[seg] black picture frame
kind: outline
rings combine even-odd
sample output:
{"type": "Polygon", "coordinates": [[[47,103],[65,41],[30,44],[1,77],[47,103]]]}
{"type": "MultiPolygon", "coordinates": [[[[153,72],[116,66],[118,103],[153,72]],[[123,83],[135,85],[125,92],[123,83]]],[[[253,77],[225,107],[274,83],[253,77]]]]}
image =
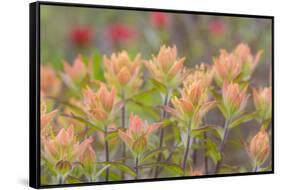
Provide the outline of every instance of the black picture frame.
{"type": "Polygon", "coordinates": [[[29,11],[30,19],[29,17],[30,53],[30,64],[29,66],[30,70],[29,83],[30,87],[29,96],[29,150],[30,148],[29,157],[29,185],[34,188],[50,188],[61,187],[84,186],[94,185],[111,184],[125,183],[146,182],[191,179],[221,177],[227,177],[251,175],[270,174],[274,174],[274,16],[239,14],[226,13],[193,11],[181,10],[174,10],[150,8],[132,7],[114,6],[85,4],[39,1],[29,4],[29,11]],[[271,141],[272,149],[271,153],[272,163],[272,171],[253,172],[230,174],[219,174],[213,175],[180,177],[164,178],[150,179],[128,180],[104,182],[83,183],[56,185],[41,185],[40,182],[40,5],[68,6],[75,7],[102,8],[107,9],[124,10],[147,11],[152,11],[174,13],[182,13],[198,15],[228,16],[231,17],[257,18],[268,19],[271,21],[272,31],[271,37],[272,43],[272,93],[273,91],[272,98],[272,143],[271,141]]]}

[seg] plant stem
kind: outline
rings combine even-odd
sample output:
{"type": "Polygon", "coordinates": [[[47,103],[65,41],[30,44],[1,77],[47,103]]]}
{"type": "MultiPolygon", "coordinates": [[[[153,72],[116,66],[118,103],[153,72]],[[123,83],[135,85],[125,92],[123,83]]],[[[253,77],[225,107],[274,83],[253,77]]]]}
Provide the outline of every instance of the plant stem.
{"type": "MultiPolygon", "coordinates": [[[[121,124],[123,129],[127,128],[126,127],[126,107],[125,96],[123,92],[122,91],[121,99],[122,97],[122,101],[124,101],[124,106],[122,107],[121,114],[121,122],[122,122],[121,124]]],[[[123,164],[126,164],[126,159],[125,161],[126,153],[126,147],[125,143],[122,143],[122,152],[123,164]]],[[[124,179],[125,178],[125,174],[122,170],[121,172],[121,179],[124,179]]]]}
{"type": "Polygon", "coordinates": [[[205,147],[204,151],[205,153],[204,161],[205,173],[207,176],[208,172],[208,164],[207,149],[207,139],[208,137],[207,132],[204,132],[205,147]]]}
{"type": "Polygon", "coordinates": [[[252,172],[257,172],[259,167],[257,163],[255,162],[254,166],[252,170],[252,172]]]}
{"type": "MultiPolygon", "coordinates": [[[[163,145],[164,137],[164,128],[160,128],[160,136],[159,147],[157,148],[161,149],[163,145]]],[[[164,102],[164,106],[167,106],[168,104],[169,96],[169,92],[167,92],[167,94],[165,96],[164,102]]],[[[159,174],[159,166],[156,166],[154,177],[155,178],[157,178],[159,174]]],[[[161,120],[165,119],[166,117],[167,112],[164,109],[161,116],[161,120]]],[[[157,159],[157,163],[161,161],[162,157],[162,155],[163,154],[159,153],[157,159]]]]}
{"type": "MultiPolygon", "coordinates": [[[[107,135],[107,127],[105,127],[104,135],[105,147],[105,161],[108,162],[109,162],[109,149],[108,140],[106,139],[107,135]]],[[[107,168],[106,171],[105,180],[108,181],[109,177],[109,168],[107,168]]]]}
{"type": "Polygon", "coordinates": [[[138,164],[139,160],[138,155],[135,160],[135,169],[136,175],[135,179],[138,179],[138,164]]]}
{"type": "MultiPolygon", "coordinates": [[[[222,153],[226,139],[227,139],[229,128],[228,130],[228,125],[230,121],[230,119],[225,119],[224,130],[223,134],[223,138],[219,146],[219,151],[222,155],[222,153]]],[[[223,158],[222,156],[221,159],[215,164],[214,173],[214,174],[217,173],[219,168],[220,168],[223,158]]]]}
{"type": "Polygon", "coordinates": [[[190,130],[188,127],[187,132],[186,147],[182,163],[182,168],[184,172],[185,175],[186,167],[188,166],[188,162],[189,154],[192,142],[192,137],[190,135],[190,130]]]}
{"type": "Polygon", "coordinates": [[[60,184],[64,184],[64,177],[62,175],[58,174],[57,179],[57,183],[60,184]]]}

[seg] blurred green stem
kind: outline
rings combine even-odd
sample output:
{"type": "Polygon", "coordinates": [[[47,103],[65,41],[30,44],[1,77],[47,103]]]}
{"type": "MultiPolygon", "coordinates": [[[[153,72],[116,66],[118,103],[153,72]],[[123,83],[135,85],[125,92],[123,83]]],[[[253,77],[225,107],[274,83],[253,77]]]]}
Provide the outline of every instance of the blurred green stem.
{"type": "MultiPolygon", "coordinates": [[[[223,137],[221,142],[219,146],[219,150],[218,150],[222,156],[222,150],[223,152],[224,145],[228,136],[229,130],[228,126],[231,121],[231,119],[230,118],[226,118],[225,121],[224,126],[223,137]]],[[[221,157],[221,158],[215,165],[214,170],[214,174],[216,174],[222,163],[223,159],[223,157],[221,157]]]]}
{"type": "Polygon", "coordinates": [[[135,179],[138,179],[138,166],[139,160],[139,156],[136,156],[135,161],[135,169],[136,175],[135,179]]]}
{"type": "MultiPolygon", "coordinates": [[[[164,137],[164,128],[160,128],[160,138],[159,147],[157,148],[161,149],[163,145],[164,137]]],[[[167,106],[169,101],[169,97],[170,91],[168,91],[165,96],[164,100],[164,104],[162,105],[167,106]]],[[[156,166],[154,177],[155,178],[157,178],[159,174],[159,166],[156,166]]],[[[167,113],[165,110],[163,110],[161,118],[162,122],[166,117],[167,113]]],[[[159,153],[157,158],[157,162],[156,163],[160,162],[162,158],[162,154],[160,153],[159,153]]]]}
{"type": "Polygon", "coordinates": [[[60,184],[64,184],[65,182],[65,177],[59,174],[58,173],[57,179],[57,183],[60,184]]]}
{"type": "MultiPolygon", "coordinates": [[[[105,161],[108,162],[109,162],[109,146],[107,138],[106,140],[107,134],[107,127],[105,127],[104,134],[104,139],[105,143],[104,141],[105,145],[105,161]]],[[[106,171],[105,180],[108,181],[109,177],[109,168],[107,168],[106,171]]]]}
{"type": "Polygon", "coordinates": [[[207,140],[208,136],[207,132],[204,132],[204,137],[205,143],[204,141],[205,147],[204,151],[205,153],[204,162],[205,172],[206,176],[208,173],[208,161],[207,150],[208,152],[207,145],[207,140]]]}
{"type": "Polygon", "coordinates": [[[185,174],[185,172],[188,165],[188,163],[190,152],[191,147],[193,139],[190,135],[190,129],[188,126],[187,131],[187,137],[186,141],[185,152],[183,158],[182,165],[182,169],[184,172],[184,176],[185,174]]]}
{"type": "MultiPolygon", "coordinates": [[[[121,111],[121,122],[122,122],[121,124],[123,129],[127,128],[126,127],[126,103],[125,94],[123,91],[121,94],[121,98],[124,103],[124,104],[121,111]]],[[[123,164],[126,164],[126,159],[125,161],[126,155],[126,147],[125,143],[122,143],[122,152],[123,164]]],[[[125,174],[122,170],[121,172],[121,179],[124,179],[125,178],[125,174]]]]}

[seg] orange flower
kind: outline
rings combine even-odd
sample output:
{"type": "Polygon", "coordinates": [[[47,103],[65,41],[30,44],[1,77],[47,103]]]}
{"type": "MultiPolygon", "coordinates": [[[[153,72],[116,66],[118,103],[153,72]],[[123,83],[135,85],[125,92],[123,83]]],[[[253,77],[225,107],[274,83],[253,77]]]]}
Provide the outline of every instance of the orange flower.
{"type": "Polygon", "coordinates": [[[51,66],[52,65],[41,65],[40,68],[40,86],[41,90],[45,95],[54,96],[58,95],[59,92],[61,88],[61,83],[56,74],[54,70],[51,66]]]}
{"type": "Polygon", "coordinates": [[[97,92],[95,94],[88,86],[83,92],[84,100],[84,104],[86,107],[86,111],[91,117],[94,121],[99,122],[105,122],[110,120],[113,113],[115,109],[114,110],[115,96],[115,91],[113,88],[110,92],[103,83],[97,92]]]}
{"type": "Polygon", "coordinates": [[[71,65],[67,62],[65,60],[64,65],[64,71],[67,76],[74,81],[78,81],[83,79],[83,76],[84,78],[89,71],[90,73],[92,69],[92,65],[90,61],[87,69],[87,67],[84,63],[81,55],[78,55],[74,61],[73,65],[71,65]]]}
{"type": "Polygon", "coordinates": [[[233,116],[239,114],[237,113],[241,113],[244,109],[247,103],[248,95],[246,94],[247,90],[247,87],[243,88],[245,89],[240,90],[239,84],[235,83],[229,83],[229,84],[225,82],[223,86],[223,92],[222,90],[223,99],[223,103],[227,113],[227,117],[233,116]]]}
{"type": "Polygon", "coordinates": [[[256,89],[253,89],[253,94],[254,102],[256,109],[257,110],[259,115],[259,120],[260,118],[262,122],[263,121],[271,119],[272,115],[272,87],[266,87],[268,88],[262,88],[257,91],[256,89]]]}
{"type": "Polygon", "coordinates": [[[54,110],[48,113],[47,112],[47,107],[45,102],[43,101],[41,101],[41,116],[40,120],[41,124],[41,127],[44,128],[49,124],[57,112],[57,110],[54,110]]]}
{"type": "Polygon", "coordinates": [[[105,77],[108,83],[114,86],[119,92],[125,89],[127,93],[128,92],[139,88],[142,83],[140,68],[141,60],[140,55],[138,55],[132,60],[130,59],[128,53],[125,51],[120,52],[120,53],[111,55],[110,59],[105,56],[104,58],[105,72],[105,77]]]}
{"type": "Polygon", "coordinates": [[[195,82],[193,81],[200,81],[200,83],[202,86],[202,88],[208,88],[208,87],[211,83],[213,79],[214,74],[214,70],[210,68],[207,64],[203,64],[197,65],[196,64],[195,69],[190,69],[188,72],[188,74],[184,80],[184,85],[187,86],[191,85],[195,82]]]}
{"type": "Polygon", "coordinates": [[[157,58],[153,56],[152,60],[148,61],[145,61],[145,65],[153,78],[159,82],[165,85],[170,88],[173,88],[178,86],[181,82],[184,77],[185,70],[184,69],[184,64],[185,58],[182,58],[178,59],[177,56],[177,50],[176,46],[170,47],[166,47],[164,44],[160,49],[159,54],[158,52],[157,58]]]}
{"type": "Polygon", "coordinates": [[[184,87],[181,92],[181,98],[173,97],[171,100],[173,107],[166,107],[166,110],[174,116],[182,123],[186,126],[186,123],[192,122],[192,127],[197,127],[201,122],[203,116],[215,105],[215,101],[210,101],[208,95],[208,84],[211,82],[212,74],[210,70],[201,69],[205,66],[201,66],[201,68],[198,68],[188,75],[184,83],[184,87]]]}
{"type": "Polygon", "coordinates": [[[240,62],[242,65],[242,74],[243,78],[247,80],[250,76],[256,67],[259,61],[263,51],[261,50],[260,49],[254,57],[251,53],[251,51],[248,45],[243,43],[240,43],[236,48],[234,51],[234,55],[238,57],[241,61],[240,62]]]}
{"type": "Polygon", "coordinates": [[[147,147],[147,141],[150,134],[160,127],[160,123],[156,123],[151,125],[149,125],[145,122],[144,122],[136,115],[131,114],[130,116],[130,120],[129,127],[126,132],[124,132],[121,130],[119,130],[119,135],[122,140],[128,145],[133,153],[137,156],[143,153],[144,151],[147,147]]]}
{"type": "Polygon", "coordinates": [[[268,134],[265,130],[261,129],[252,139],[250,142],[248,149],[250,155],[253,160],[257,166],[261,165],[267,158],[269,156],[270,148],[269,138],[268,134]]]}
{"type": "Polygon", "coordinates": [[[55,137],[46,137],[42,139],[42,146],[43,144],[42,152],[42,156],[51,163],[54,164],[59,171],[57,172],[61,172],[66,173],[65,169],[67,168],[71,171],[71,168],[67,167],[68,163],[72,165],[73,161],[78,161],[90,145],[94,139],[90,138],[89,138],[85,140],[79,144],[76,140],[74,133],[73,127],[72,126],[66,129],[62,128],[55,137]]]}
{"type": "Polygon", "coordinates": [[[87,147],[84,152],[80,155],[79,160],[88,176],[91,176],[94,171],[95,168],[96,156],[94,149],[90,146],[87,146],[87,147]]]}
{"type": "Polygon", "coordinates": [[[47,107],[45,102],[43,101],[41,101],[41,112],[40,121],[41,133],[43,136],[46,132],[46,128],[50,123],[56,114],[57,114],[58,110],[54,110],[50,112],[47,113],[47,107]]]}
{"type": "Polygon", "coordinates": [[[220,85],[225,81],[230,82],[235,80],[241,72],[242,68],[241,60],[237,57],[230,53],[229,53],[225,50],[220,50],[220,54],[218,58],[215,58],[214,63],[214,67],[216,79],[219,85],[220,85]]]}
{"type": "Polygon", "coordinates": [[[247,80],[249,79],[257,64],[259,60],[262,53],[262,51],[258,52],[254,58],[252,54],[251,53],[250,49],[246,44],[240,43],[232,53],[228,53],[226,50],[222,49],[218,58],[215,58],[214,63],[214,67],[216,79],[218,84],[222,85],[224,81],[229,82],[233,82],[234,80],[239,81],[247,80]]]}

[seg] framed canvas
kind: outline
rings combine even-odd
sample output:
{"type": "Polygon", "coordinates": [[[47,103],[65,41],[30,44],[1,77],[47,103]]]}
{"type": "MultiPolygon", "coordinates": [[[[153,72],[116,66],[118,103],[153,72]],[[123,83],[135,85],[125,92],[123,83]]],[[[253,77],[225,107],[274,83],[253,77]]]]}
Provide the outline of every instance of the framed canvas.
{"type": "Polygon", "coordinates": [[[153,181],[260,174],[269,174],[274,172],[274,125],[273,120],[274,37],[274,18],[270,16],[157,9],[47,2],[35,2],[30,4],[30,187],[43,188],[153,181]]]}

